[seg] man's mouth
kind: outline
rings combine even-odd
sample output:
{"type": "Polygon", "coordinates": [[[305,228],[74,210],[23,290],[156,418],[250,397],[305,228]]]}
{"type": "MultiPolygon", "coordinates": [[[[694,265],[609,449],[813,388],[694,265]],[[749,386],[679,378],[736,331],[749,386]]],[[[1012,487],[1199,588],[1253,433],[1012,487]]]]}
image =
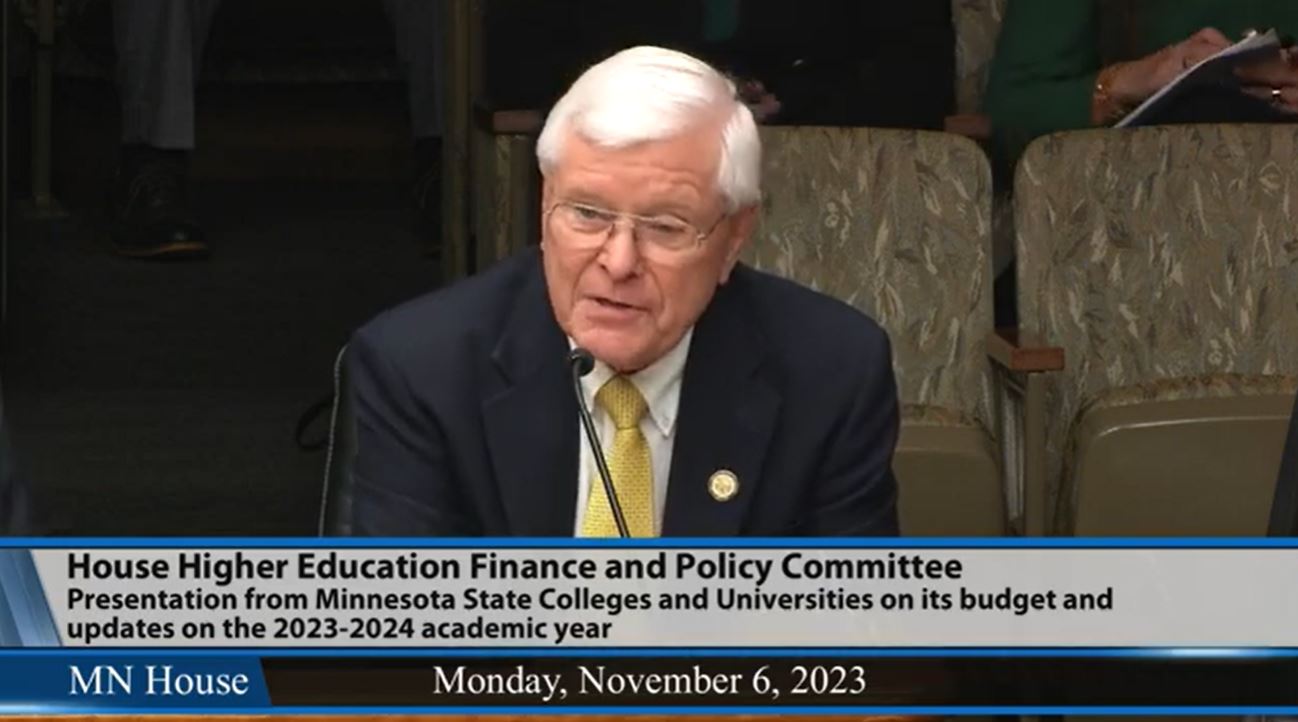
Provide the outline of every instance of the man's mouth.
{"type": "Polygon", "coordinates": [[[611,299],[603,297],[593,297],[593,299],[600,307],[618,310],[635,310],[639,308],[631,304],[621,302],[611,299]]]}

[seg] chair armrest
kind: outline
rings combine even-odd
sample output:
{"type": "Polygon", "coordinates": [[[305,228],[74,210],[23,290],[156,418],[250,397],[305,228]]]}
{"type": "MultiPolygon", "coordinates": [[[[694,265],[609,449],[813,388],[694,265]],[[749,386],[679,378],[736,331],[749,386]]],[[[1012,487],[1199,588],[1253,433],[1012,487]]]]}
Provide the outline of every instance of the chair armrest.
{"type": "Polygon", "coordinates": [[[989,334],[986,342],[988,354],[992,361],[1008,371],[1030,373],[1061,370],[1065,367],[1064,351],[1062,347],[1047,346],[1033,335],[1022,333],[1016,328],[1001,328],[989,334]]]}
{"type": "Polygon", "coordinates": [[[1006,328],[989,334],[986,342],[988,355],[996,368],[997,412],[1005,489],[1008,527],[1017,535],[1038,536],[1051,531],[1048,503],[1046,423],[1046,382],[1050,377],[1045,373],[1064,369],[1064,349],[1045,345],[1032,335],[1020,333],[1017,328],[1006,328]]]}

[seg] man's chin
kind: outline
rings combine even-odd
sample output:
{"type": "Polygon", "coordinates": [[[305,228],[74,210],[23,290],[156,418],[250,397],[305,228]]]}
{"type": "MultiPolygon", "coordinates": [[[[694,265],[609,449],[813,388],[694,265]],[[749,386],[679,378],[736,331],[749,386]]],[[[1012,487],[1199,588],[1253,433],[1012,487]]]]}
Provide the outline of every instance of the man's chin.
{"type": "Polygon", "coordinates": [[[641,344],[628,342],[624,339],[608,338],[601,338],[597,335],[593,335],[584,341],[577,339],[577,344],[591,353],[593,357],[607,365],[618,373],[631,373],[648,365],[651,361],[646,361],[647,349],[641,344]]]}

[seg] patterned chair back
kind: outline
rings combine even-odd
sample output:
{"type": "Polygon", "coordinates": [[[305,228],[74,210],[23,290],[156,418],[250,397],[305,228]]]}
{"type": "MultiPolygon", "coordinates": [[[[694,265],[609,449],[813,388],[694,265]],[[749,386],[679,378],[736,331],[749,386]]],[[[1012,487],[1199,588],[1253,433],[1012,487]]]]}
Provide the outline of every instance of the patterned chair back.
{"type": "Polygon", "coordinates": [[[785,276],[850,303],[878,321],[891,336],[900,395],[909,418],[940,422],[945,418],[993,429],[991,376],[984,349],[984,337],[992,328],[990,236],[991,184],[988,160],[975,143],[962,137],[933,132],[860,128],[764,127],[764,200],[761,224],[744,260],[757,267],[785,276]]]}
{"type": "MultiPolygon", "coordinates": [[[[1039,139],[1028,148],[1017,170],[1015,189],[1020,327],[1065,350],[1067,370],[1051,376],[1047,386],[1049,483],[1054,494],[1068,481],[1077,421],[1083,411],[1182,399],[1238,399],[1244,397],[1280,397],[1292,393],[1298,368],[1298,126],[1193,125],[1061,133],[1039,139]]],[[[1071,512],[1071,488],[1058,505],[1061,520],[1071,512]]]]}

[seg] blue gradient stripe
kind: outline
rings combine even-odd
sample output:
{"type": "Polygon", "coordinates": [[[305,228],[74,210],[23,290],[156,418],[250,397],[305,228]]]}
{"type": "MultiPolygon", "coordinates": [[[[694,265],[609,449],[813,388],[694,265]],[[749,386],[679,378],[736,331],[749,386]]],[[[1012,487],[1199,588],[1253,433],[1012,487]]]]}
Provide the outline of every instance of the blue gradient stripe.
{"type": "Polygon", "coordinates": [[[30,552],[22,549],[9,548],[0,550],[0,646],[9,647],[58,647],[61,642],[46,596],[30,552]]]}
{"type": "Polygon", "coordinates": [[[860,658],[994,658],[1003,657],[1101,659],[1107,658],[1246,659],[1282,659],[1298,657],[1298,648],[1168,647],[1098,648],[1076,647],[914,647],[847,648],[841,647],[804,647],[727,647],[681,648],[648,647],[584,648],[577,647],[560,649],[525,647],[457,648],[352,647],[331,648],[295,647],[228,648],[212,647],[165,648],[113,647],[38,649],[0,649],[0,659],[52,657],[63,658],[109,654],[119,658],[226,657],[425,658],[503,658],[526,657],[544,658],[709,657],[799,657],[810,656],[860,658]]]}
{"type": "Polygon", "coordinates": [[[0,549],[159,549],[182,548],[238,549],[357,548],[382,549],[533,549],[612,548],[688,549],[697,548],[750,549],[1041,549],[1298,549],[1298,537],[1260,537],[1238,538],[1196,537],[1172,538],[1126,537],[977,538],[924,537],[920,538],[698,538],[606,539],[510,537],[506,538],[460,538],[256,537],[234,538],[173,537],[58,538],[12,537],[0,539],[0,549]]]}
{"type": "MultiPolygon", "coordinates": [[[[207,710],[204,714],[316,715],[370,714],[509,715],[527,714],[542,715],[659,715],[663,716],[743,714],[780,716],[796,714],[813,715],[867,714],[886,715],[995,715],[1025,714],[1048,715],[1084,714],[1091,715],[1249,715],[1288,716],[1298,714],[1298,706],[1229,706],[1215,707],[1193,706],[1106,706],[1102,707],[1064,706],[968,706],[891,706],[869,707],[862,706],[746,707],[607,707],[510,706],[494,707],[382,706],[347,707],[337,706],[278,706],[252,709],[207,710]]],[[[99,708],[79,705],[27,704],[0,705],[0,714],[54,714],[87,713],[99,708]]],[[[102,708],[115,714],[146,714],[157,715],[194,713],[194,707],[158,707],[102,708]]]]}

